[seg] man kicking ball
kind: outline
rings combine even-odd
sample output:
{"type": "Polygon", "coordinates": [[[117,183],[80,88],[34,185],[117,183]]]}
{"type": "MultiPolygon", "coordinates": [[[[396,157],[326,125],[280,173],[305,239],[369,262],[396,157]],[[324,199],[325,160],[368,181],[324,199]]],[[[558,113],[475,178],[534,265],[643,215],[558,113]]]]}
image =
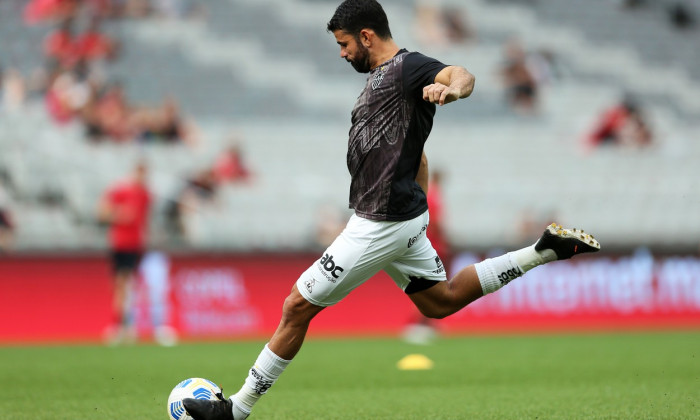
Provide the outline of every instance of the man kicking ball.
{"type": "Polygon", "coordinates": [[[534,245],[474,264],[447,280],[445,268],[426,235],[429,216],[426,198],[428,179],[428,163],[423,148],[431,129],[436,108],[468,97],[473,91],[475,77],[463,67],[447,65],[418,53],[399,48],[392,38],[387,17],[381,5],[376,0],[345,0],[337,9],[327,26],[340,48],[340,56],[351,64],[357,72],[369,73],[366,85],[354,106],[348,144],[347,163],[351,175],[350,206],[355,212],[343,231],[321,256],[299,278],[285,301],[279,326],[256,360],[240,390],[227,399],[220,395],[218,401],[185,399],[183,403],[188,413],[196,420],[241,420],[248,417],[255,403],[268,391],[301,348],[311,320],[325,308],[339,302],[353,290],[383,269],[424,315],[431,318],[443,318],[456,312],[482,296],[495,291],[539,265],[600,249],[599,243],[591,236],[579,230],[550,225],[534,245]]]}

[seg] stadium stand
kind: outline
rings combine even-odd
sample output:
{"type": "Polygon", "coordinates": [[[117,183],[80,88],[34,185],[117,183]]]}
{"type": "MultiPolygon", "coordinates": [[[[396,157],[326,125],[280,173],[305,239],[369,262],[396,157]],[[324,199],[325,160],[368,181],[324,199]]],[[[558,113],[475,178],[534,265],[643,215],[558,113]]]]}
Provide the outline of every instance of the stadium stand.
{"type": "MultiPolygon", "coordinates": [[[[620,10],[618,1],[598,0],[595,7],[583,7],[576,0],[499,1],[445,0],[441,3],[457,7],[474,25],[477,41],[468,45],[424,46],[414,24],[414,10],[399,0],[385,0],[395,38],[403,46],[441,58],[444,62],[464,65],[477,76],[477,89],[469,101],[440,109],[427,150],[432,165],[445,171],[446,211],[454,245],[476,250],[515,245],[524,240],[515,230],[526,214],[555,215],[558,221],[587,228],[609,249],[628,249],[641,244],[664,249],[696,250],[700,233],[700,178],[695,160],[700,154],[697,138],[700,110],[700,57],[697,50],[697,29],[678,31],[668,26],[667,15],[646,11],[620,10]],[[538,113],[523,116],[508,108],[497,70],[502,65],[504,43],[517,38],[528,52],[551,50],[557,59],[559,75],[542,87],[538,113]],[[642,102],[654,134],[653,144],[643,148],[606,147],[586,151],[581,142],[600,113],[630,92],[642,102]]],[[[351,107],[365,80],[338,57],[337,47],[324,28],[337,2],[328,0],[212,0],[200,2],[206,10],[202,19],[129,19],[106,22],[105,29],[123,45],[119,60],[109,65],[108,76],[123,83],[130,101],[151,105],[173,95],[202,132],[197,145],[89,143],[79,122],[58,127],[48,116],[40,99],[30,98],[20,112],[0,112],[0,169],[8,172],[14,192],[18,250],[92,250],[106,247],[101,229],[94,222],[95,205],[103,188],[127,170],[135,159],[145,155],[150,162],[158,214],[154,230],[162,230],[165,208],[187,176],[213,162],[232,130],[240,134],[247,159],[257,176],[251,184],[221,187],[218,207],[191,215],[191,236],[183,243],[166,240],[166,245],[229,250],[305,250],[313,247],[314,218],[322,205],[346,208],[349,176],[345,167],[344,149],[351,107]]],[[[0,36],[14,41],[0,43],[1,65],[19,68],[26,77],[42,63],[40,45],[50,25],[23,26],[20,1],[4,1],[0,3],[0,36]]]]}

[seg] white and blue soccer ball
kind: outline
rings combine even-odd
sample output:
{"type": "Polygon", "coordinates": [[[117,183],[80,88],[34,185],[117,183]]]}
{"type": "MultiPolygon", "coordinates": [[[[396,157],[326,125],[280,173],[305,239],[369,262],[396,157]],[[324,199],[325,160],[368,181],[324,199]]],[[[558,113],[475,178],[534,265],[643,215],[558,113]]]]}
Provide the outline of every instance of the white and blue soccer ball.
{"type": "Polygon", "coordinates": [[[182,400],[186,398],[191,398],[209,400],[217,400],[216,393],[222,393],[222,389],[214,383],[206,379],[200,378],[190,378],[181,382],[174,387],[169,396],[167,406],[168,415],[171,420],[194,420],[186,412],[182,400]]]}

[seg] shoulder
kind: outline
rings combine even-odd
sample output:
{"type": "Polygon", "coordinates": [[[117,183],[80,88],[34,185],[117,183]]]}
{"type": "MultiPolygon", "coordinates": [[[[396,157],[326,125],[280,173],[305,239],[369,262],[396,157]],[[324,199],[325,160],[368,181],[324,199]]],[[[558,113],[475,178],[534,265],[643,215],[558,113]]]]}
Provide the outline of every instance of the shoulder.
{"type": "Polygon", "coordinates": [[[403,57],[403,67],[402,72],[405,83],[410,89],[421,89],[426,85],[434,82],[436,75],[443,69],[448,66],[437,59],[427,56],[419,52],[406,52],[403,57]]]}
{"type": "Polygon", "coordinates": [[[107,195],[112,196],[116,196],[122,194],[128,189],[127,186],[126,182],[122,181],[118,181],[108,187],[107,191],[107,195]]]}
{"type": "Polygon", "coordinates": [[[433,75],[448,66],[437,59],[425,55],[419,52],[407,52],[403,58],[403,68],[404,74],[423,74],[427,73],[433,75]]]}
{"type": "Polygon", "coordinates": [[[442,64],[438,59],[428,56],[416,51],[407,51],[404,55],[403,60],[406,64],[421,65],[433,63],[438,63],[442,64]]]}

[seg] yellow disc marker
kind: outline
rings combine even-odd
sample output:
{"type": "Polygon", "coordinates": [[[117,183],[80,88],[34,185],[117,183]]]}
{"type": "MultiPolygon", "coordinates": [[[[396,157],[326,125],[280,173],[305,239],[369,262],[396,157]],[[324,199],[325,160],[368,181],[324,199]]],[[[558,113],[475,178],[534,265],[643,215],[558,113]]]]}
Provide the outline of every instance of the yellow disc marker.
{"type": "Polygon", "coordinates": [[[397,366],[399,370],[427,370],[432,369],[434,364],[432,360],[425,356],[421,354],[410,354],[398,361],[397,366]]]}

